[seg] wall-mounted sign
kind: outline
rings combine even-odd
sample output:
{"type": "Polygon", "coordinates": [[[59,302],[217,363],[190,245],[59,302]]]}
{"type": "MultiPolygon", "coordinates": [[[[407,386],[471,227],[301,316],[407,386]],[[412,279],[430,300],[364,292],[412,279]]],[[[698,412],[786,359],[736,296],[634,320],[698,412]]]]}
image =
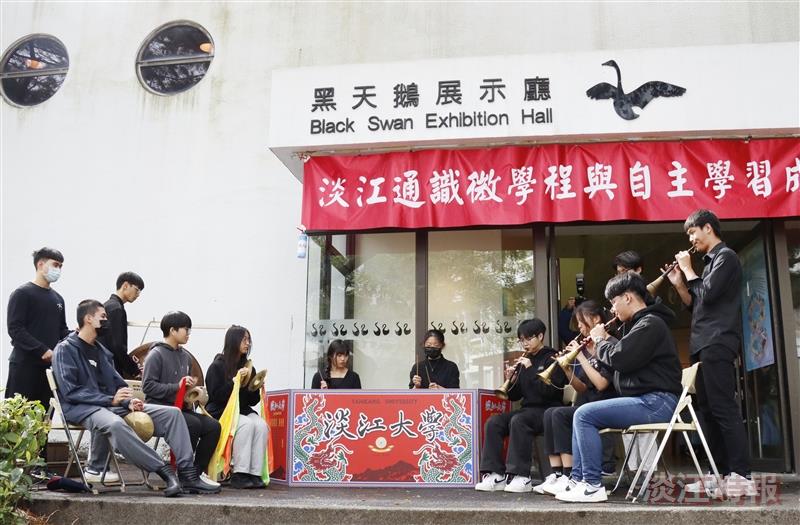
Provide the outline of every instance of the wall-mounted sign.
{"type": "Polygon", "coordinates": [[[724,219],[739,218],[800,217],[800,138],[749,140],[704,140],[677,142],[614,143],[463,150],[432,150],[357,156],[312,157],[305,165],[302,222],[309,231],[354,231],[384,228],[448,228],[494,225],[514,225],[538,222],[603,221],[627,220],[650,221],[683,220],[697,208],[708,208],[724,219]]]}
{"type": "Polygon", "coordinates": [[[300,153],[333,152],[399,147],[493,145],[545,139],[573,142],[599,138],[726,136],[747,133],[751,135],[800,132],[799,70],[800,54],[797,43],[636,50],[433,60],[384,64],[349,65],[278,70],[273,73],[270,122],[270,148],[300,177],[300,164],[291,157],[300,153]]]}

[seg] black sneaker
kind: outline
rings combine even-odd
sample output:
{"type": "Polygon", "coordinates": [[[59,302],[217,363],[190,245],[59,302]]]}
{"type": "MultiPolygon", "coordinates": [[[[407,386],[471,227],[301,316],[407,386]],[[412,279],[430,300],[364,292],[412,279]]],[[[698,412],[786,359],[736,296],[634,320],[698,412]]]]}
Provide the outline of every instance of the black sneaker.
{"type": "Polygon", "coordinates": [[[256,475],[252,475],[248,474],[251,480],[252,486],[249,488],[258,489],[265,489],[267,486],[263,481],[261,477],[256,475]]]}
{"type": "Polygon", "coordinates": [[[237,489],[248,489],[255,488],[252,479],[250,475],[245,473],[234,473],[231,477],[230,483],[230,487],[237,489]]]}

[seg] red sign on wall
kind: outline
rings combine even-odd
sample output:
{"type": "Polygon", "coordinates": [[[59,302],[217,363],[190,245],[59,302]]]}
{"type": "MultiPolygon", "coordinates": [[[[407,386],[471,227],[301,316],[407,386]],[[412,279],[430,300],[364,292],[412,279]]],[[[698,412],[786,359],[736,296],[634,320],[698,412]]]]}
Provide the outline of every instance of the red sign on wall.
{"type": "Polygon", "coordinates": [[[642,142],[518,147],[472,150],[435,150],[360,156],[312,157],[304,166],[303,212],[302,221],[308,231],[352,231],[382,228],[447,228],[486,225],[513,225],[541,222],[599,221],[681,221],[698,208],[712,209],[721,219],[800,216],[800,139],[789,138],[757,140],[703,140],[680,142],[642,142]]]}
{"type": "Polygon", "coordinates": [[[388,392],[330,391],[293,392],[292,453],[291,484],[314,484],[321,483],[401,485],[444,484],[455,486],[472,486],[475,482],[473,469],[475,464],[473,413],[475,391],[392,391],[388,392]]]}

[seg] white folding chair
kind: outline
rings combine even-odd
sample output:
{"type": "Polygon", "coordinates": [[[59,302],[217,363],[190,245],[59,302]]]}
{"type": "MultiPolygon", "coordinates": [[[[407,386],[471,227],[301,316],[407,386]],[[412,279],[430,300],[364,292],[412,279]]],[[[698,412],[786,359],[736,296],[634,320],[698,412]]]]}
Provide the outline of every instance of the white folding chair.
{"type": "MultiPolygon", "coordinates": [[[[60,430],[64,432],[67,438],[70,455],[63,477],[67,477],[72,463],[76,463],[82,482],[91,489],[94,494],[99,494],[98,490],[86,480],[83,467],[81,463],[76,442],[72,436],[72,431],[79,431],[77,443],[80,443],[86,428],[80,425],[68,423],[63,412],[58,395],[58,388],[52,369],[47,369],[46,374],[52,395],[50,409],[48,413],[51,423],[51,430],[60,430]],[[58,415],[58,422],[51,416],[58,415]]],[[[126,486],[112,448],[109,443],[109,454],[106,460],[106,466],[100,482],[104,487],[118,487],[121,493],[125,491],[126,486]],[[112,460],[120,481],[112,483],[105,483],[105,475],[112,460]]]]}
{"type": "MultiPolygon", "coordinates": [[[[693,407],[690,394],[694,391],[694,386],[700,364],[699,362],[683,370],[682,377],[683,390],[678,400],[675,411],[668,423],[661,423],[634,425],[630,426],[625,432],[634,434],[634,442],[638,433],[647,432],[653,432],[645,457],[649,457],[654,445],[657,441],[659,432],[663,432],[663,437],[637,495],[633,496],[637,481],[643,470],[644,461],[639,466],[625,498],[632,498],[632,502],[636,502],[644,496],[658,461],[661,457],[672,432],[677,431],[682,433],[692,458],[701,483],[703,482],[704,477],[689,436],[689,432],[697,432],[719,488],[722,486],[722,480],[713,458],[693,407]],[[682,420],[681,413],[688,408],[691,420],[687,423],[682,420]]],[[[709,488],[703,485],[709,498],[714,496],[709,488]]]]}

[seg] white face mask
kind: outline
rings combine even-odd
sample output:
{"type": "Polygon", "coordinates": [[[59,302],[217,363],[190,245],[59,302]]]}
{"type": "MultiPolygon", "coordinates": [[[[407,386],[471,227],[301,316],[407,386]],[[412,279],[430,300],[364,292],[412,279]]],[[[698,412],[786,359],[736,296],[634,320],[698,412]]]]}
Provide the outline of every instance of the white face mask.
{"type": "Polygon", "coordinates": [[[48,283],[53,283],[57,281],[60,277],[61,273],[61,269],[50,266],[44,276],[48,283]]]}

